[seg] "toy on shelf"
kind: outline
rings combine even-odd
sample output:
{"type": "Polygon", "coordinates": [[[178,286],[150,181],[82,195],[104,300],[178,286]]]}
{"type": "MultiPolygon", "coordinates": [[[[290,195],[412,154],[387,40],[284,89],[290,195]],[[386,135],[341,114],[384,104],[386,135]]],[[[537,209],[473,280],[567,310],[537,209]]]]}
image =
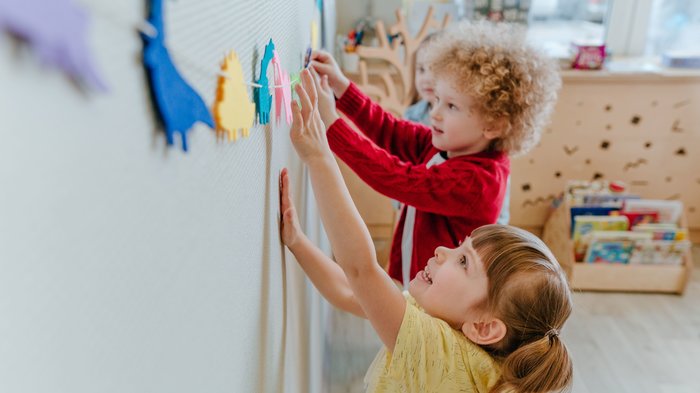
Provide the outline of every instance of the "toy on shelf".
{"type": "MultiPolygon", "coordinates": [[[[358,57],[359,80],[356,80],[358,87],[367,94],[376,98],[379,104],[388,110],[400,116],[411,103],[411,93],[414,82],[414,65],[413,58],[418,46],[425,36],[433,29],[439,30],[447,26],[450,20],[450,15],[446,14],[441,22],[433,17],[434,9],[429,7],[422,26],[414,36],[410,33],[405,18],[400,9],[396,11],[397,23],[389,27],[388,33],[382,21],[376,21],[375,28],[378,46],[355,45],[354,50],[358,57]],[[369,82],[368,62],[384,64],[373,71],[373,75],[378,76],[384,88],[369,82]]],[[[363,42],[363,38],[355,36],[355,41],[363,42]]]]}

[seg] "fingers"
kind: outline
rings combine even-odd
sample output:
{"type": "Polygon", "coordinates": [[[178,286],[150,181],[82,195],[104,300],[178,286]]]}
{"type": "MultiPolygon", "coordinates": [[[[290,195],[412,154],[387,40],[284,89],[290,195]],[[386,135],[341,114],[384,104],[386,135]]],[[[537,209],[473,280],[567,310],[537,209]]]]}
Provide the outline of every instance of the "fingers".
{"type": "Polygon", "coordinates": [[[315,88],[317,92],[322,92],[321,79],[318,74],[315,70],[311,69],[312,78],[314,85],[315,88]]]}
{"type": "Polygon", "coordinates": [[[312,105],[312,109],[315,109],[318,101],[318,93],[314,82],[314,78],[309,69],[303,71],[301,76],[303,87],[307,94],[312,105]]]}
{"type": "Polygon", "coordinates": [[[295,91],[299,98],[299,102],[301,105],[301,116],[303,121],[301,124],[302,126],[307,123],[313,110],[313,106],[311,101],[307,93],[307,84],[304,80],[306,75],[308,79],[308,71],[304,70],[301,75],[302,83],[295,86],[295,91]]]}
{"type": "Polygon", "coordinates": [[[322,63],[328,63],[328,62],[333,60],[332,56],[327,52],[324,51],[314,50],[311,55],[311,60],[315,60],[322,63]]]}
{"type": "Polygon", "coordinates": [[[310,63],[310,68],[313,69],[320,74],[324,75],[333,74],[335,70],[334,66],[332,65],[327,64],[314,60],[310,63]]]}
{"type": "Polygon", "coordinates": [[[291,105],[293,122],[292,121],[292,126],[290,130],[290,134],[291,138],[295,138],[299,136],[303,132],[304,122],[299,104],[295,101],[292,101],[291,105]]]}
{"type": "Polygon", "coordinates": [[[324,75],[321,80],[321,87],[325,92],[330,93],[331,93],[331,89],[328,80],[328,76],[326,75],[324,75]]]}
{"type": "Polygon", "coordinates": [[[283,213],[287,211],[292,205],[292,199],[290,191],[289,182],[288,170],[285,168],[281,171],[280,180],[281,185],[280,187],[281,197],[280,208],[283,213]]]}

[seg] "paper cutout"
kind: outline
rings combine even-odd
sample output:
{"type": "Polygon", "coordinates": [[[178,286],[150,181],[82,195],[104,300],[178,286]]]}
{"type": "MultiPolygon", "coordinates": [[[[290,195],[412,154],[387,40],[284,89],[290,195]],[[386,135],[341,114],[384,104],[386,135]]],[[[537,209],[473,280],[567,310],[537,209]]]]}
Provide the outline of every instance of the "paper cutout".
{"type": "Polygon", "coordinates": [[[238,58],[235,52],[231,51],[225,58],[221,67],[221,71],[229,77],[220,76],[218,80],[216,101],[213,107],[213,112],[216,125],[217,137],[222,138],[226,134],[229,142],[237,140],[238,130],[241,129],[243,137],[249,136],[249,129],[253,126],[255,119],[255,105],[250,101],[246,87],[242,67],[238,58]]]}
{"type": "Polygon", "coordinates": [[[292,123],[291,100],[291,89],[289,75],[281,66],[280,60],[277,52],[275,49],[272,61],[274,70],[275,100],[276,121],[279,125],[283,105],[285,112],[285,119],[288,126],[292,123]]]}
{"type": "Polygon", "coordinates": [[[54,66],[64,71],[74,80],[99,91],[106,91],[107,87],[95,66],[89,49],[87,40],[88,16],[86,11],[77,5],[71,0],[0,0],[0,30],[5,30],[27,42],[43,64],[54,66]]]}
{"type": "Polygon", "coordinates": [[[144,48],[143,59],[149,78],[152,95],[164,126],[168,145],[173,145],[175,133],[179,133],[181,137],[183,150],[187,152],[187,132],[197,122],[201,122],[214,129],[213,119],[207,107],[199,95],[182,77],[173,63],[165,45],[165,31],[163,23],[163,0],[151,0],[148,22],[155,28],[156,34],[152,37],[143,33],[144,48]]]}
{"type": "Polygon", "coordinates": [[[254,88],[254,97],[259,124],[269,124],[269,118],[272,102],[272,97],[269,91],[269,81],[267,75],[268,66],[273,57],[273,53],[275,48],[273,41],[270,39],[269,43],[266,45],[265,50],[261,64],[260,78],[255,82],[263,87],[254,88]]]}
{"type": "Polygon", "coordinates": [[[320,49],[320,35],[318,22],[314,19],[311,23],[311,45],[314,51],[320,49]]]}
{"type": "Polygon", "coordinates": [[[323,0],[316,0],[315,5],[312,17],[310,29],[311,37],[311,47],[315,50],[319,50],[321,46],[322,42],[321,36],[322,32],[323,16],[322,17],[323,9],[323,0]]]}

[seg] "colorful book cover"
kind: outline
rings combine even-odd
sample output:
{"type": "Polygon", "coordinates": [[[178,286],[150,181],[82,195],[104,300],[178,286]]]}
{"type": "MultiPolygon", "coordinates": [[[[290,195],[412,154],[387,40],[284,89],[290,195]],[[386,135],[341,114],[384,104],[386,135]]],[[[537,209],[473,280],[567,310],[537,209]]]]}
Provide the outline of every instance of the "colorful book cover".
{"type": "Polygon", "coordinates": [[[591,206],[574,206],[570,208],[571,224],[571,236],[573,236],[574,229],[575,225],[575,217],[580,216],[607,216],[611,215],[611,213],[620,211],[618,209],[613,207],[591,206]]]}
{"type": "Polygon", "coordinates": [[[630,264],[655,264],[678,265],[683,264],[683,257],[689,249],[692,244],[687,240],[678,241],[660,240],[648,240],[636,242],[629,261],[630,264]]]}
{"type": "Polygon", "coordinates": [[[594,231],[627,231],[629,228],[628,218],[624,216],[576,216],[574,219],[574,229],[573,234],[574,252],[576,260],[580,261],[584,258],[590,239],[590,234],[594,231]]]}
{"type": "Polygon", "coordinates": [[[633,228],[638,225],[654,223],[658,222],[659,212],[655,210],[650,210],[646,211],[641,211],[635,212],[623,211],[618,214],[623,215],[628,218],[630,228],[633,228]]]}
{"type": "Polygon", "coordinates": [[[590,242],[583,262],[592,263],[615,263],[628,264],[636,241],[643,240],[647,240],[651,238],[651,234],[640,232],[618,231],[593,231],[590,236],[590,242]]]}
{"type": "Polygon", "coordinates": [[[658,222],[667,223],[677,223],[681,215],[683,208],[682,202],[677,200],[661,200],[641,199],[637,200],[633,199],[626,201],[622,210],[622,214],[627,213],[634,213],[654,211],[658,212],[658,222]]]}
{"type": "Polygon", "coordinates": [[[634,227],[632,231],[639,232],[647,232],[652,234],[652,240],[673,240],[677,241],[686,240],[688,237],[688,233],[686,229],[679,228],[674,224],[641,224],[634,227]]]}

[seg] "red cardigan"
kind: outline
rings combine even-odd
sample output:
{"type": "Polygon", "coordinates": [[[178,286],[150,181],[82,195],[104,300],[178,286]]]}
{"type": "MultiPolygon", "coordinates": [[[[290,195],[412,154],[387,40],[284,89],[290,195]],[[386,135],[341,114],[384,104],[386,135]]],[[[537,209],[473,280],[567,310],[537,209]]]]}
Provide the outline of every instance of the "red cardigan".
{"type": "MultiPolygon", "coordinates": [[[[328,128],[327,136],[331,149],[341,159],[366,183],[380,193],[416,208],[410,275],[411,279],[424,268],[438,246],[455,247],[477,227],[496,222],[504,198],[509,170],[509,158],[503,152],[484,152],[451,158],[444,163],[427,168],[426,163],[439,151],[432,145],[430,128],[421,124],[395,118],[359,90],[355,84],[351,85],[335,105],[366,134],[357,133],[343,118],[336,121],[328,128]]],[[[401,242],[406,212],[404,205],[393,239],[388,271],[392,278],[402,282],[401,251],[401,242]]]]}

